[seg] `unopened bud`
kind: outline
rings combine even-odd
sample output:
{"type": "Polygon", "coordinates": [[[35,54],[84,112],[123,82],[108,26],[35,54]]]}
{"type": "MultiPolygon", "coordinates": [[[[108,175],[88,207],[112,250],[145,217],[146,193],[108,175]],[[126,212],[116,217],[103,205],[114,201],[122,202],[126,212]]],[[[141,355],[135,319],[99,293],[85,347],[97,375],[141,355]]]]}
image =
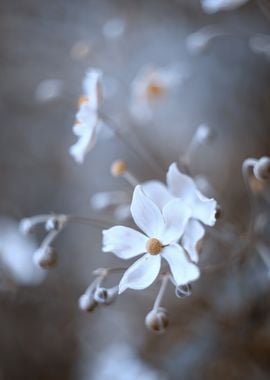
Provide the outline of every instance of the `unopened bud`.
{"type": "Polygon", "coordinates": [[[118,160],[114,162],[111,167],[111,173],[114,177],[118,177],[124,175],[127,170],[127,165],[125,161],[121,160],[118,160]]]}
{"type": "Polygon", "coordinates": [[[97,303],[108,305],[114,301],[117,296],[118,292],[118,288],[116,287],[108,289],[102,287],[98,287],[100,288],[97,288],[94,294],[94,298],[97,303]]]}
{"type": "Polygon", "coordinates": [[[222,214],[222,210],[220,206],[218,205],[217,205],[215,213],[215,217],[217,221],[218,220],[222,217],[223,212],[222,214]]]}
{"type": "Polygon", "coordinates": [[[185,284],[187,285],[182,285],[175,288],[175,293],[178,298],[184,298],[191,295],[192,293],[192,289],[190,284],[185,284]]]}
{"type": "Polygon", "coordinates": [[[19,224],[19,229],[22,233],[26,235],[32,232],[33,228],[34,228],[34,224],[33,224],[31,219],[29,218],[25,218],[21,220],[19,224]]]}
{"type": "Polygon", "coordinates": [[[269,179],[270,177],[270,158],[268,157],[261,157],[257,162],[254,167],[254,174],[257,179],[261,181],[264,181],[269,179]]]}
{"type": "Polygon", "coordinates": [[[168,314],[165,308],[159,307],[158,309],[154,309],[149,312],[146,316],[145,321],[145,323],[148,329],[154,332],[161,333],[165,331],[168,326],[169,322],[168,314]]]}
{"type": "Polygon", "coordinates": [[[81,295],[78,301],[79,308],[83,311],[90,312],[94,311],[98,304],[93,297],[93,295],[91,294],[83,293],[85,294],[81,295]]]}
{"type": "Polygon", "coordinates": [[[56,264],[57,260],[57,254],[54,248],[53,248],[49,246],[44,246],[46,247],[41,247],[37,250],[35,252],[33,256],[34,263],[38,266],[44,268],[44,269],[48,269],[52,267],[56,264]]]}

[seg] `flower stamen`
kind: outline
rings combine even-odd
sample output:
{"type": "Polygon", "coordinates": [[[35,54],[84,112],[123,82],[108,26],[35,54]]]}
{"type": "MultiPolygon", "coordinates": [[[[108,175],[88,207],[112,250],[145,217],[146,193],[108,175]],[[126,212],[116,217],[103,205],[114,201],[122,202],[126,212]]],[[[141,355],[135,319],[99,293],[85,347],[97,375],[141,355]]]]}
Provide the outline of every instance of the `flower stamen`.
{"type": "Polygon", "coordinates": [[[163,247],[162,243],[157,239],[155,238],[151,238],[147,241],[146,245],[146,249],[149,254],[154,255],[158,255],[161,251],[163,247]]]}

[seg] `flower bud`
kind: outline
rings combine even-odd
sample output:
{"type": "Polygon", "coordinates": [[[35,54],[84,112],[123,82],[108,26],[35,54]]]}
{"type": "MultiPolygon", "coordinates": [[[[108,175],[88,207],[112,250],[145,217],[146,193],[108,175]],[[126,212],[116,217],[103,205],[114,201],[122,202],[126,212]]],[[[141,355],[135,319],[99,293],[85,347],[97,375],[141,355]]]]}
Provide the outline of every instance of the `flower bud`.
{"type": "Polygon", "coordinates": [[[29,218],[25,218],[21,220],[19,224],[19,230],[25,235],[26,235],[32,232],[32,231],[34,227],[34,226],[31,219],[29,218]]]}
{"type": "Polygon", "coordinates": [[[127,165],[125,161],[121,160],[118,160],[114,162],[111,167],[111,173],[114,177],[118,177],[124,175],[127,170],[127,165]]]}
{"type": "Polygon", "coordinates": [[[268,157],[261,157],[257,162],[254,167],[254,174],[257,179],[261,181],[264,181],[270,179],[270,158],[268,157]]]}
{"type": "Polygon", "coordinates": [[[169,323],[169,321],[168,314],[165,308],[159,307],[158,309],[154,309],[149,312],[146,316],[145,321],[145,323],[148,329],[154,332],[161,333],[163,333],[166,329],[169,323]]]}
{"type": "Polygon", "coordinates": [[[192,293],[192,289],[190,284],[185,284],[187,285],[182,285],[175,288],[175,293],[178,298],[184,298],[191,295],[192,293]]]}
{"type": "Polygon", "coordinates": [[[94,311],[98,304],[94,299],[92,294],[90,294],[84,293],[84,294],[80,296],[78,303],[79,307],[82,311],[90,312],[94,311]]]}
{"type": "Polygon", "coordinates": [[[34,262],[36,265],[45,269],[48,269],[52,267],[56,264],[57,260],[57,254],[54,248],[53,248],[49,246],[44,246],[46,247],[41,247],[37,250],[35,252],[33,258],[34,262]]]}
{"type": "Polygon", "coordinates": [[[114,301],[117,296],[118,292],[118,287],[115,287],[108,289],[102,287],[98,287],[100,288],[97,288],[94,294],[94,298],[97,303],[108,305],[114,301]]]}

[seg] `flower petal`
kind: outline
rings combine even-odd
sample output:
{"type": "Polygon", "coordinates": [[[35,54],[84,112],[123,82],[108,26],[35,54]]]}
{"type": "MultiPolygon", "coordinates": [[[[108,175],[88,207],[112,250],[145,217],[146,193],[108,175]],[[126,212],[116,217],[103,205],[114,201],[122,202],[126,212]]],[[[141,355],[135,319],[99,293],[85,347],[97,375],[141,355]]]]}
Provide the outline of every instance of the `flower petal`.
{"type": "Polygon", "coordinates": [[[152,180],[154,181],[148,181],[142,184],[143,190],[148,197],[161,209],[170,201],[173,199],[173,198],[168,189],[162,182],[152,180]]]}
{"type": "Polygon", "coordinates": [[[193,262],[198,262],[199,259],[197,247],[197,243],[202,239],[205,233],[204,227],[199,222],[194,219],[191,219],[188,223],[182,238],[182,245],[185,250],[186,250],[190,257],[193,262]]]}
{"type": "Polygon", "coordinates": [[[190,177],[186,175],[181,173],[178,169],[175,162],[169,168],[167,175],[167,181],[168,187],[172,194],[176,197],[180,198],[190,206],[192,213],[192,217],[199,220],[205,224],[210,226],[214,225],[216,220],[215,216],[217,205],[216,201],[214,199],[210,199],[204,196],[197,188],[194,181],[190,177]]]}
{"type": "Polygon", "coordinates": [[[184,285],[188,283],[197,279],[200,275],[199,269],[196,265],[189,261],[184,251],[180,246],[176,244],[172,244],[164,248],[161,253],[162,257],[166,259],[170,267],[173,276],[177,286],[184,285]]]}
{"type": "Polygon", "coordinates": [[[128,288],[134,289],[138,290],[146,288],[152,284],[156,278],[160,270],[161,263],[161,259],[160,255],[154,256],[148,255],[150,254],[145,254],[142,258],[138,259],[124,274],[119,284],[119,294],[126,290],[128,288]]]}
{"type": "Polygon", "coordinates": [[[126,227],[122,226],[115,226],[111,228],[103,231],[103,252],[113,252],[117,256],[123,259],[128,259],[136,256],[146,252],[146,243],[148,239],[145,235],[131,228],[126,227]]]}
{"type": "Polygon", "coordinates": [[[79,138],[76,143],[72,145],[69,149],[69,152],[74,158],[77,163],[83,163],[85,157],[88,152],[95,146],[96,142],[96,128],[92,128],[94,129],[87,129],[84,134],[80,137],[79,138]]]}
{"type": "Polygon", "coordinates": [[[189,207],[180,199],[175,199],[171,201],[163,208],[162,212],[165,224],[165,228],[162,237],[162,243],[167,244],[172,243],[178,241],[183,234],[184,230],[189,219],[191,215],[191,211],[189,207]]]}
{"type": "Polygon", "coordinates": [[[144,232],[150,237],[156,238],[160,238],[164,229],[164,222],[162,214],[158,207],[150,198],[146,196],[142,189],[143,188],[139,185],[135,187],[135,188],[131,205],[131,213],[135,222],[142,230],[144,232]]]}

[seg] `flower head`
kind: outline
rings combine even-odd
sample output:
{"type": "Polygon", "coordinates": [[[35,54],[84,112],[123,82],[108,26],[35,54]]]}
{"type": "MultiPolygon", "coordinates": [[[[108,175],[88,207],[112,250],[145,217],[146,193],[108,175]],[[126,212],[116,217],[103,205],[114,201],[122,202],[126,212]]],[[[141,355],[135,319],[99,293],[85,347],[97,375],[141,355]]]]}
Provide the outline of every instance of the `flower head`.
{"type": "Polygon", "coordinates": [[[73,132],[78,138],[77,142],[69,148],[70,153],[78,163],[83,163],[86,154],[95,146],[97,133],[101,125],[101,121],[98,114],[98,109],[102,100],[102,87],[101,83],[102,75],[101,71],[96,69],[90,69],[87,73],[83,83],[84,94],[79,101],[79,109],[76,116],[76,122],[73,127],[73,132]]]}
{"type": "Polygon", "coordinates": [[[116,226],[104,231],[103,232],[103,252],[112,252],[117,256],[123,259],[129,259],[143,254],[143,256],[127,269],[122,278],[119,285],[119,294],[128,288],[137,289],[144,289],[152,284],[160,272],[162,258],[166,260],[177,285],[182,285],[195,280],[199,277],[199,268],[193,263],[192,263],[182,247],[177,243],[183,234],[187,223],[191,214],[190,208],[180,199],[172,199],[161,209],[145,194],[141,186],[137,185],[134,191],[131,207],[132,216],[136,224],[144,232],[142,233],[131,228],[120,226],[116,226]]]}

